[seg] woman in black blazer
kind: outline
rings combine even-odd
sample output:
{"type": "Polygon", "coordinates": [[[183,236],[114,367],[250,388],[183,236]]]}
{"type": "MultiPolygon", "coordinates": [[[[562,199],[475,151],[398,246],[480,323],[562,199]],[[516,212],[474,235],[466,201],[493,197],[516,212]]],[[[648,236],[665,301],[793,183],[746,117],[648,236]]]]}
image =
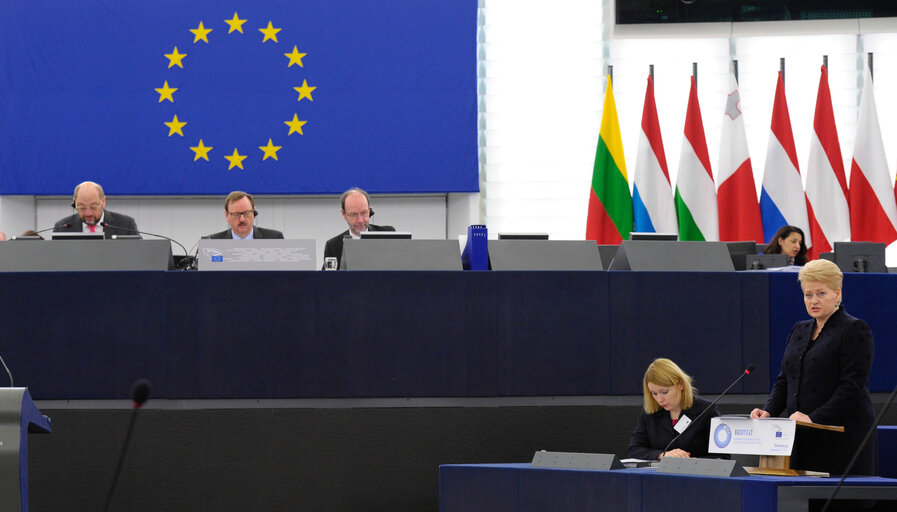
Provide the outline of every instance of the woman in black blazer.
{"type": "MultiPolygon", "coordinates": [[[[627,457],[648,460],[661,459],[665,456],[674,457],[707,457],[710,432],[710,419],[720,414],[714,405],[696,424],[689,424],[710,406],[710,402],[696,396],[691,377],[686,374],[671,360],[660,358],[654,360],[648,368],[643,379],[644,408],[640,415],[627,450],[627,457]],[[678,433],[677,426],[680,430],[687,427],[667,452],[662,451],[678,433]]],[[[727,456],[714,454],[713,457],[729,458],[727,456]]]]}
{"type": "MultiPolygon", "coordinates": [[[[844,426],[844,434],[809,430],[800,434],[792,452],[791,465],[794,469],[822,471],[841,475],[873,423],[874,415],[869,390],[869,381],[874,349],[873,337],[867,323],[848,314],[841,305],[843,275],[835,264],[826,260],[816,260],[807,264],[799,273],[806,308],[812,319],[796,323],[788,338],[780,372],[764,407],[751,412],[752,419],[781,415],[797,421],[844,426]]],[[[875,475],[877,471],[876,441],[874,434],[860,455],[851,473],[862,475],[875,475]]]]}

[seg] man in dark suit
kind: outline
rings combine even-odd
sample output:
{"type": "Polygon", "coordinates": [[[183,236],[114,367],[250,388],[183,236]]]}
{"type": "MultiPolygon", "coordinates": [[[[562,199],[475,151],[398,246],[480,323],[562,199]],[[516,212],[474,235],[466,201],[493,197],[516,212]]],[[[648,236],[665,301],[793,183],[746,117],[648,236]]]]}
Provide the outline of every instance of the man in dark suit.
{"type": "Polygon", "coordinates": [[[76,187],[73,194],[72,207],[76,209],[77,213],[56,222],[53,232],[72,232],[103,233],[106,239],[116,235],[140,235],[135,220],[129,216],[105,210],[106,200],[102,187],[97,183],[86,181],[76,187]]]}
{"type": "Polygon", "coordinates": [[[254,226],[254,221],[259,212],[255,209],[254,199],[250,194],[240,191],[233,191],[227,197],[225,203],[225,219],[231,228],[208,236],[212,239],[284,239],[283,232],[254,226]]]}
{"type": "Polygon", "coordinates": [[[368,193],[359,188],[352,188],[343,193],[340,198],[341,212],[349,227],[346,231],[330,239],[325,243],[324,254],[325,262],[327,257],[335,257],[339,266],[343,250],[343,239],[359,239],[362,233],[369,231],[396,231],[393,226],[381,226],[370,224],[370,219],[374,214],[368,193]]]}

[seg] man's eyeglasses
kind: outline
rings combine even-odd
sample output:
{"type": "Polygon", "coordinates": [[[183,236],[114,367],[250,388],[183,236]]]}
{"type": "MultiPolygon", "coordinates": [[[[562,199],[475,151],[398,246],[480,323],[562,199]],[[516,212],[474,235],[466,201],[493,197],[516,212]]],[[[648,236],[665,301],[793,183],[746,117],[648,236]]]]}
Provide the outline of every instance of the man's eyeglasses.
{"type": "Polygon", "coordinates": [[[99,203],[93,203],[95,204],[85,205],[80,204],[76,206],[77,211],[82,212],[90,210],[97,210],[101,208],[103,204],[99,203]]]}
{"type": "Polygon", "coordinates": [[[366,210],[358,213],[347,213],[345,214],[347,218],[352,220],[356,220],[360,218],[368,218],[370,215],[370,210],[366,210]]]}
{"type": "Polygon", "coordinates": [[[228,212],[228,216],[233,219],[238,219],[242,217],[250,218],[255,214],[254,210],[245,210],[247,211],[237,212],[228,212]]]}

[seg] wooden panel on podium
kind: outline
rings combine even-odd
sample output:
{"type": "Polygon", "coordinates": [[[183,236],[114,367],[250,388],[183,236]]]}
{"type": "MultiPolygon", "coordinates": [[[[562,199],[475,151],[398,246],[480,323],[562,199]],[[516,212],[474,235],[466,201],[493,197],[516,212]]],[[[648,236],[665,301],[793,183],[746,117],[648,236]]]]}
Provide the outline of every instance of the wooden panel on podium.
{"type": "MultiPolygon", "coordinates": [[[[791,456],[780,456],[762,455],[759,459],[759,467],[746,467],[745,469],[748,473],[753,474],[780,476],[815,476],[826,477],[830,476],[828,473],[815,471],[796,469],[791,468],[791,456]]],[[[844,426],[836,426],[826,425],[796,421],[797,429],[804,429],[823,430],[835,432],[844,432],[844,426]]]]}

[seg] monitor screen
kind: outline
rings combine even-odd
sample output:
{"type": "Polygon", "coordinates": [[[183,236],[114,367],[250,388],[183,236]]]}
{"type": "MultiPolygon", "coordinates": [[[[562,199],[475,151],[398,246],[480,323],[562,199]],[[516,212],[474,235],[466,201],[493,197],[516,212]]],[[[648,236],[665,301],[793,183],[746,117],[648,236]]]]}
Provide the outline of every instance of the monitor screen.
{"type": "Polygon", "coordinates": [[[882,243],[866,242],[834,242],[834,250],[835,262],[842,272],[879,272],[884,273],[888,272],[885,262],[885,250],[886,244],[882,243]]]}
{"type": "Polygon", "coordinates": [[[788,259],[786,255],[782,254],[750,254],[745,256],[745,270],[762,270],[771,268],[784,267],[788,265],[788,259]]]}
{"type": "Polygon", "coordinates": [[[370,231],[361,233],[360,238],[363,239],[411,239],[413,235],[409,232],[385,231],[370,231]]]}
{"type": "Polygon", "coordinates": [[[104,239],[104,233],[100,232],[90,233],[92,232],[53,232],[51,238],[53,240],[100,240],[104,239]]]}
{"type": "Polygon", "coordinates": [[[498,240],[548,240],[549,238],[548,233],[498,233],[498,240]]]}
{"type": "Polygon", "coordinates": [[[755,241],[738,241],[734,242],[725,242],[734,266],[736,270],[746,270],[748,268],[746,261],[746,257],[749,255],[757,255],[757,245],[755,241]]]}
{"type": "Polygon", "coordinates": [[[629,236],[629,240],[640,240],[663,241],[678,241],[678,234],[674,233],[664,233],[642,232],[631,232],[629,236]]]}

